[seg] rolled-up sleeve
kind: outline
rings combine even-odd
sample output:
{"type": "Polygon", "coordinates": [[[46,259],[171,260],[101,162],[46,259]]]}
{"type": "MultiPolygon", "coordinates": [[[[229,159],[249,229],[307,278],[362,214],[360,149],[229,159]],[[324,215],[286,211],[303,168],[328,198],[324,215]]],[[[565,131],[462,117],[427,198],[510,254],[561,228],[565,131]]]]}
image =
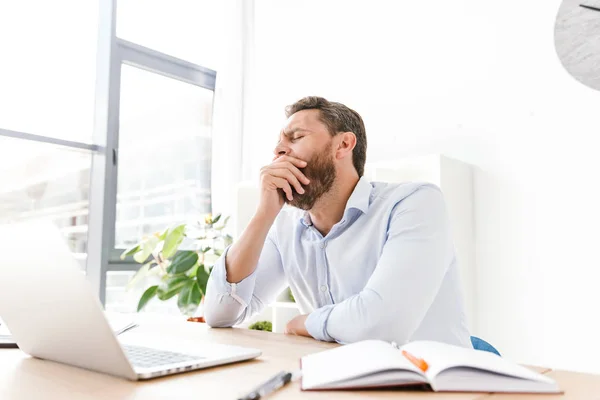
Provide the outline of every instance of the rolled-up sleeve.
{"type": "Polygon", "coordinates": [[[435,298],[454,256],[454,252],[443,195],[438,188],[431,186],[424,186],[396,204],[390,215],[386,242],[376,268],[364,288],[361,292],[337,304],[319,308],[309,315],[306,321],[307,330],[315,339],[348,343],[368,339],[394,340],[403,343],[409,339],[419,326],[435,298]]]}
{"type": "Polygon", "coordinates": [[[214,265],[209,278],[204,303],[204,316],[207,324],[213,327],[229,327],[240,323],[253,315],[262,311],[266,305],[274,301],[276,297],[287,285],[282,266],[281,257],[276,245],[270,233],[263,247],[258,263],[254,272],[238,283],[231,283],[227,281],[226,266],[226,259],[229,249],[227,249],[214,265]]]}
{"type": "Polygon", "coordinates": [[[327,321],[331,312],[336,305],[329,305],[320,308],[316,310],[309,314],[305,322],[305,327],[308,333],[314,338],[318,340],[325,341],[334,341],[336,340],[327,333],[327,321]]]}

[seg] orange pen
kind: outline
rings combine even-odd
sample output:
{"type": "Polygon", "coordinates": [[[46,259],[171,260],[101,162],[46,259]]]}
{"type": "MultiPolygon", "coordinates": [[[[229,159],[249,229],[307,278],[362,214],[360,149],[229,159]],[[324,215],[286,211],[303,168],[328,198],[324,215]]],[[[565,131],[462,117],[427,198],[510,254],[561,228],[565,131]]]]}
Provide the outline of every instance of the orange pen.
{"type": "Polygon", "coordinates": [[[426,361],[420,358],[418,358],[404,350],[402,350],[402,354],[418,368],[424,372],[426,372],[427,371],[429,366],[428,365],[426,361]]]}

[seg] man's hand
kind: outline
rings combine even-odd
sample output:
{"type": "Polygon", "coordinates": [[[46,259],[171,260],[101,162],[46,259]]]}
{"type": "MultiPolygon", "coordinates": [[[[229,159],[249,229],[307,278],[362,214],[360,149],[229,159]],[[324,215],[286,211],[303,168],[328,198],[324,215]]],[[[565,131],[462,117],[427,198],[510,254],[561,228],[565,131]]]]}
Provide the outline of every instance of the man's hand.
{"type": "Polygon", "coordinates": [[[307,164],[306,162],[294,157],[283,155],[275,158],[272,163],[261,169],[261,190],[259,206],[255,214],[238,240],[229,250],[225,260],[227,281],[231,283],[238,283],[251,274],[257,266],[268,232],[284,204],[284,199],[278,189],[282,189],[288,199],[293,199],[292,186],[299,195],[305,192],[302,184],[306,185],[310,182],[298,168],[304,168],[307,164]]]}
{"type": "Polygon", "coordinates": [[[274,159],[272,163],[266,166],[261,169],[261,195],[259,209],[268,214],[278,214],[284,204],[284,198],[278,190],[279,188],[285,193],[285,197],[290,201],[293,199],[294,193],[293,188],[297,194],[303,195],[304,191],[303,185],[308,185],[310,181],[298,168],[304,168],[308,163],[292,156],[284,155],[274,159]]]}
{"type": "Polygon", "coordinates": [[[305,326],[305,322],[309,314],[305,314],[303,315],[296,316],[296,317],[287,323],[284,333],[286,334],[297,335],[301,336],[312,337],[307,331],[305,326]]]}

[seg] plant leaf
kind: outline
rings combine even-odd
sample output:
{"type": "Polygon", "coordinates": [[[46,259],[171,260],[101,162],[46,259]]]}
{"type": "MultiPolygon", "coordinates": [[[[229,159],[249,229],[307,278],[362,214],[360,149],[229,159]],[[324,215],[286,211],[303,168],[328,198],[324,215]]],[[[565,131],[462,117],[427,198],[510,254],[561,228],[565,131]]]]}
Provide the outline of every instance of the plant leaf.
{"type": "Polygon", "coordinates": [[[163,258],[170,258],[176,253],[179,246],[183,240],[185,228],[185,223],[170,230],[166,236],[162,251],[163,258]]]}
{"type": "Polygon", "coordinates": [[[120,255],[120,259],[123,260],[128,256],[132,255],[140,250],[140,245],[139,243],[135,245],[123,251],[124,252],[120,255]]]}
{"type": "Polygon", "coordinates": [[[157,285],[148,288],[143,294],[139,301],[137,309],[137,312],[139,312],[145,307],[149,300],[153,298],[156,294],[158,287],[157,285]]]}
{"type": "Polygon", "coordinates": [[[233,237],[231,235],[227,234],[223,236],[223,243],[225,247],[226,247],[230,246],[233,242],[233,237]]]}
{"type": "Polygon", "coordinates": [[[167,228],[160,234],[159,239],[161,240],[165,240],[169,231],[169,228],[167,228]]]}
{"type": "Polygon", "coordinates": [[[177,275],[168,279],[166,283],[166,288],[164,289],[160,287],[157,292],[159,299],[164,301],[169,299],[179,293],[182,289],[191,279],[188,275],[177,275]]]}
{"type": "Polygon", "coordinates": [[[186,274],[192,278],[196,276],[198,268],[201,264],[196,263],[196,265],[189,270],[186,274]]]}
{"type": "Polygon", "coordinates": [[[217,223],[220,219],[222,215],[221,213],[220,213],[215,216],[217,217],[212,218],[212,220],[210,224],[213,225],[217,223]]]}
{"type": "Polygon", "coordinates": [[[222,225],[221,225],[217,227],[213,227],[213,229],[218,231],[223,230],[226,226],[230,218],[230,216],[228,216],[223,220],[222,225]]]}
{"type": "Polygon", "coordinates": [[[204,249],[204,246],[201,250],[202,253],[205,253],[209,251],[210,249],[211,251],[211,247],[209,246],[205,247],[204,249]]]}
{"type": "Polygon", "coordinates": [[[182,310],[188,306],[191,300],[191,289],[195,282],[190,281],[183,287],[179,295],[178,300],[178,307],[182,310]]]}
{"type": "Polygon", "coordinates": [[[141,250],[134,254],[133,258],[136,262],[140,263],[144,263],[152,253],[159,242],[159,238],[152,236],[146,240],[143,244],[141,250]]]}
{"type": "Polygon", "coordinates": [[[206,271],[205,267],[202,263],[198,268],[196,275],[196,277],[199,289],[203,295],[207,294],[206,293],[206,288],[209,277],[209,273],[206,271]]]}
{"type": "Polygon", "coordinates": [[[192,268],[196,264],[198,260],[198,254],[193,251],[181,251],[174,257],[171,264],[166,271],[170,274],[181,274],[186,272],[192,268]]]}
{"type": "Polygon", "coordinates": [[[191,281],[186,284],[181,291],[179,295],[178,302],[178,306],[181,312],[187,315],[192,315],[195,311],[200,303],[202,296],[200,290],[196,281],[191,281]]]}
{"type": "Polygon", "coordinates": [[[138,281],[147,275],[150,269],[150,267],[154,264],[154,260],[145,264],[137,271],[127,284],[126,286],[126,290],[129,290],[133,288],[138,281]]]}

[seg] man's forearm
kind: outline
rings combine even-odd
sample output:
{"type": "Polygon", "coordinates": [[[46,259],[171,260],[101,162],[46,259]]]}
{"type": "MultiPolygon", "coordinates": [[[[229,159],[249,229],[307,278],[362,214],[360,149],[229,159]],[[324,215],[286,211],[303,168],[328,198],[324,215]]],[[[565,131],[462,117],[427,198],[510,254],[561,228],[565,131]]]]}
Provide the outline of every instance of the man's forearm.
{"type": "Polygon", "coordinates": [[[230,283],[237,283],[241,281],[252,273],[256,267],[269,230],[278,213],[263,213],[261,212],[254,215],[250,222],[238,240],[229,250],[225,259],[227,275],[227,281],[230,283]]]}

